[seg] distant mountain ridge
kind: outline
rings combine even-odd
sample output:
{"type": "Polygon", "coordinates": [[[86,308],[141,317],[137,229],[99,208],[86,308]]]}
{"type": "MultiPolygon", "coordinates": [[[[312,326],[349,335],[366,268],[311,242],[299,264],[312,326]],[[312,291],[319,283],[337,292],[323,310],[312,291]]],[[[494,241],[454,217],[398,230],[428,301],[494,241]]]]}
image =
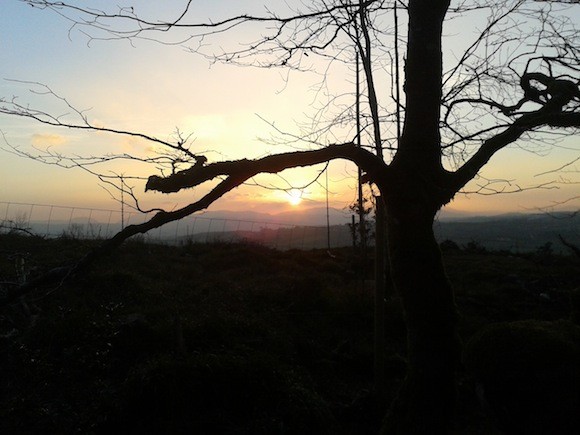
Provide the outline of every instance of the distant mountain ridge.
{"type": "Polygon", "coordinates": [[[566,251],[560,241],[560,236],[576,245],[580,245],[580,214],[572,212],[559,212],[550,214],[542,213],[513,213],[491,216],[477,216],[445,221],[443,220],[436,222],[434,227],[437,237],[441,240],[452,240],[461,245],[473,241],[478,242],[482,245],[492,249],[504,249],[514,251],[528,251],[533,250],[547,243],[552,243],[556,251],[566,251]]]}
{"type": "MultiPolygon", "coordinates": [[[[292,210],[276,213],[270,213],[250,211],[232,211],[226,210],[206,211],[194,215],[198,217],[203,217],[211,219],[242,220],[261,222],[269,222],[283,224],[320,226],[327,224],[327,209],[323,207],[316,207],[312,208],[292,210]]],[[[436,221],[443,222],[486,222],[502,220],[515,220],[526,221],[546,219],[548,221],[566,219],[578,219],[576,212],[536,213],[525,213],[515,212],[499,214],[480,215],[449,209],[444,209],[438,213],[436,221]]],[[[350,223],[353,212],[345,209],[329,208],[328,210],[330,225],[338,225],[350,223]]]]}
{"type": "MultiPolygon", "coordinates": [[[[322,207],[315,207],[315,208],[292,210],[273,214],[261,212],[249,211],[232,211],[224,210],[208,211],[196,214],[197,217],[202,217],[211,219],[242,220],[260,222],[268,222],[280,224],[296,225],[321,226],[327,224],[327,209],[322,207]]],[[[342,225],[350,222],[352,213],[348,211],[329,207],[328,212],[330,225],[342,225]]]]}
{"type": "MultiPolygon", "coordinates": [[[[325,247],[327,242],[327,211],[334,242],[346,246],[353,244],[349,227],[353,214],[350,210],[319,207],[317,208],[289,210],[281,213],[267,213],[252,211],[237,212],[221,210],[198,213],[149,232],[147,236],[170,242],[193,236],[196,240],[207,241],[215,239],[221,233],[228,241],[240,238],[250,239],[248,234],[261,232],[274,240],[299,239],[299,247],[325,247]]],[[[559,240],[560,235],[574,245],[580,246],[580,214],[572,212],[544,213],[510,213],[498,215],[480,216],[444,209],[438,216],[434,225],[435,234],[439,241],[452,240],[462,247],[473,241],[489,249],[515,251],[531,251],[551,242],[556,253],[568,251],[559,240]]],[[[51,237],[67,234],[78,237],[101,238],[109,237],[121,229],[121,222],[112,217],[111,211],[92,212],[87,216],[72,215],[73,208],[66,219],[49,214],[43,216],[31,216],[30,220],[21,224],[35,233],[51,237]]],[[[138,215],[139,219],[126,217],[125,225],[137,223],[146,219],[146,215],[138,215]]],[[[296,241],[289,240],[285,246],[292,246],[296,241]]]]}
{"type": "MultiPolygon", "coordinates": [[[[499,215],[475,216],[460,212],[441,212],[433,227],[438,241],[451,240],[464,247],[472,241],[488,249],[518,252],[533,251],[550,242],[557,253],[567,251],[558,237],[563,236],[567,241],[580,246],[580,214],[571,212],[545,213],[508,213],[499,215]]],[[[250,212],[210,211],[198,216],[208,219],[218,219],[231,221],[244,220],[255,222],[314,227],[326,227],[326,208],[314,208],[274,214],[250,212]]],[[[335,242],[350,244],[350,231],[346,225],[351,222],[352,215],[351,211],[332,209],[328,211],[335,242]]],[[[323,247],[325,243],[324,238],[325,231],[320,231],[320,234],[309,236],[313,247],[323,247]]]]}

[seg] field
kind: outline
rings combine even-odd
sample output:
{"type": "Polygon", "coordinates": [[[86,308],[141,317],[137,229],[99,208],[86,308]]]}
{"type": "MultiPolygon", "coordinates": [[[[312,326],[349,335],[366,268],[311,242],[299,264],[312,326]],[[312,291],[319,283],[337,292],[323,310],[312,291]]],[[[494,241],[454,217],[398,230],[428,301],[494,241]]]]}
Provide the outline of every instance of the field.
{"type": "MultiPolygon", "coordinates": [[[[52,433],[151,433],[296,434],[300,433],[377,434],[385,409],[373,396],[373,300],[370,282],[364,283],[352,249],[299,251],[278,251],[251,244],[189,244],[179,247],[146,244],[138,240],[127,243],[110,257],[100,261],[90,272],[51,289],[40,291],[0,311],[0,432],[5,434],[52,433]]],[[[449,276],[456,290],[462,339],[466,342],[482,327],[495,322],[531,319],[553,321],[570,317],[570,293],[580,285],[580,263],[576,257],[555,255],[547,245],[530,254],[491,253],[473,244],[464,250],[447,243],[443,250],[449,276]]],[[[97,242],[64,237],[53,240],[10,234],[0,236],[0,282],[23,281],[76,258],[97,242]]],[[[401,311],[394,298],[386,303],[386,400],[392,399],[405,374],[405,329],[401,311]]],[[[483,411],[477,399],[475,382],[465,370],[459,374],[459,395],[454,434],[499,434],[494,416],[483,411]]]]}

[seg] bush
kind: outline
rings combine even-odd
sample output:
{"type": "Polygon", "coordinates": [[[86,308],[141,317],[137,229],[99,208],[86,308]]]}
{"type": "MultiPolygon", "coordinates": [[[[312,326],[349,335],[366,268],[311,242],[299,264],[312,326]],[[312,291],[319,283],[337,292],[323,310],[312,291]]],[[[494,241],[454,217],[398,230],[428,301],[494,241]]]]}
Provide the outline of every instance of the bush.
{"type": "Polygon", "coordinates": [[[467,369],[479,384],[484,394],[484,398],[502,427],[509,434],[580,434],[580,372],[580,328],[569,321],[557,321],[553,322],[529,320],[516,322],[492,324],[479,332],[466,344],[465,361],[467,369]]]}
{"type": "Polygon", "coordinates": [[[487,249],[480,243],[477,241],[473,240],[469,242],[464,247],[464,252],[471,254],[482,254],[487,253],[487,249]]]}
{"type": "Polygon", "coordinates": [[[303,379],[293,371],[284,371],[279,362],[262,353],[255,353],[244,356],[224,353],[220,354],[200,354],[179,358],[165,356],[149,360],[138,367],[127,378],[113,417],[108,424],[112,431],[126,433],[278,433],[284,427],[283,433],[333,433],[334,421],[326,403],[305,385],[303,379]]]}
{"type": "Polygon", "coordinates": [[[441,251],[446,252],[456,252],[460,251],[460,249],[459,245],[455,242],[451,240],[447,239],[440,243],[440,247],[441,251]]]}

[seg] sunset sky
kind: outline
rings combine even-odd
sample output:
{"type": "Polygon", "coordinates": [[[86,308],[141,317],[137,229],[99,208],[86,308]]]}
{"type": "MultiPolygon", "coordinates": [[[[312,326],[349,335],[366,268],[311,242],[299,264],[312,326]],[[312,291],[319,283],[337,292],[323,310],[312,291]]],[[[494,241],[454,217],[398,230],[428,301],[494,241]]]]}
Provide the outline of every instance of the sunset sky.
{"type": "MultiPolygon", "coordinates": [[[[22,81],[43,83],[85,113],[93,124],[116,129],[141,132],[167,140],[177,128],[195,138],[192,150],[206,153],[210,161],[256,157],[294,149],[284,145],[272,145],[262,141],[276,134],[276,129],[297,133],[297,124],[310,122],[317,112],[321,78],[319,74],[289,72],[282,69],[264,69],[214,64],[179,47],[138,40],[133,46],[126,41],[87,42],[87,38],[61,17],[49,11],[38,10],[16,0],[2,0],[0,7],[0,97],[17,96],[21,104],[30,104],[54,114],[64,114],[71,111],[53,98],[28,92],[41,88],[22,81]]],[[[513,185],[528,187],[559,179],[565,181],[549,188],[492,196],[460,195],[448,206],[453,210],[477,214],[529,211],[567,200],[566,209],[579,209],[580,200],[567,201],[578,195],[578,180],[580,161],[568,168],[567,172],[538,175],[558,168],[580,156],[579,137],[567,139],[556,148],[529,153],[522,141],[495,157],[483,173],[488,179],[514,179],[513,185]]],[[[77,168],[68,170],[15,156],[0,149],[0,201],[66,205],[114,209],[118,205],[92,176],[77,168]]],[[[111,152],[136,154],[151,151],[153,144],[130,137],[52,128],[23,119],[0,115],[0,128],[6,140],[0,138],[0,147],[7,148],[6,143],[26,149],[50,147],[56,153],[90,156],[111,152]]],[[[299,189],[314,179],[319,168],[284,172],[281,177],[265,176],[255,180],[260,185],[296,189],[289,192],[250,186],[241,187],[212,205],[212,210],[252,210],[275,213],[295,207],[316,207],[325,205],[324,176],[305,189],[299,189]]],[[[329,167],[329,202],[332,207],[344,210],[355,198],[355,169],[350,163],[335,161],[329,167]]],[[[210,17],[217,19],[238,13],[263,11],[263,1],[216,0],[199,2],[196,12],[202,21],[210,17]]],[[[204,193],[202,188],[171,196],[149,193],[142,198],[146,206],[181,207],[204,193]]],[[[328,76],[334,91],[353,92],[353,73],[339,67],[328,76]]],[[[107,169],[119,173],[138,171],[142,176],[155,173],[154,168],[138,169],[131,163],[122,163],[107,169]]],[[[179,1],[162,2],[167,11],[179,1]]],[[[573,11],[580,21],[579,4],[573,11]]],[[[223,44],[233,43],[226,35],[223,44]]],[[[284,2],[267,2],[272,7],[284,2]]],[[[469,30],[465,30],[464,38],[469,38],[469,30]]]]}

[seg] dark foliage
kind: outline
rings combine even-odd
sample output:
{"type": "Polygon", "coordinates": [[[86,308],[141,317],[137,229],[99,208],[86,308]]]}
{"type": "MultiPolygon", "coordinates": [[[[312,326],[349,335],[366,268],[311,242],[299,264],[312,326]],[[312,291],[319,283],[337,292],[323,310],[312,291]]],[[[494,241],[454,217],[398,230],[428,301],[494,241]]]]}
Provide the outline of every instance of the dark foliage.
{"type": "MultiPolygon", "coordinates": [[[[3,374],[0,386],[0,433],[223,433],[228,434],[313,433],[377,434],[384,410],[378,408],[372,394],[372,294],[356,278],[351,250],[335,251],[332,257],[322,250],[280,252],[253,245],[224,244],[171,247],[129,242],[111,257],[98,263],[90,272],[46,293],[36,292],[0,313],[0,362],[3,374]]],[[[578,285],[577,259],[550,254],[551,262],[538,262],[535,255],[517,257],[491,253],[468,253],[452,248],[444,256],[462,314],[461,331],[465,341],[488,323],[525,319],[552,320],[570,317],[570,291],[578,285]]],[[[85,241],[70,239],[49,240],[8,234],[1,239],[0,278],[6,284],[63,264],[89,248],[85,241]],[[15,264],[16,253],[23,255],[26,262],[15,264]]],[[[393,396],[405,373],[405,330],[399,305],[393,300],[386,305],[387,393],[393,396]]],[[[466,373],[461,373],[459,408],[455,419],[456,433],[498,433],[476,403],[475,385],[466,373]]]]}
{"type": "Polygon", "coordinates": [[[580,430],[580,327],[568,320],[548,321],[529,320],[525,321],[497,323],[485,328],[471,339],[465,350],[466,365],[477,381],[480,400],[488,407],[501,428],[508,434],[577,434],[580,430]]]}

